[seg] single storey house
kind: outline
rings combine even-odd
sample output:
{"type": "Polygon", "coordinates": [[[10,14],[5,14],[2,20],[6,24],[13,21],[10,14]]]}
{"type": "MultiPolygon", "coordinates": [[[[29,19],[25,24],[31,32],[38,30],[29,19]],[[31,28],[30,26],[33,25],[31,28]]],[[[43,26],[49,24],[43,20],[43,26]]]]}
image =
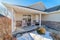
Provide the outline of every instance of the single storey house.
{"type": "Polygon", "coordinates": [[[22,27],[29,26],[27,27],[34,25],[39,25],[41,28],[41,25],[45,25],[52,28],[57,29],[59,30],[60,26],[60,5],[58,6],[57,6],[47,9],[46,8],[42,2],[37,2],[39,3],[36,3],[28,7],[18,5],[14,5],[5,3],[2,3],[5,7],[8,13],[9,17],[11,20],[11,24],[12,32],[15,31],[16,28],[18,27],[22,27]]]}

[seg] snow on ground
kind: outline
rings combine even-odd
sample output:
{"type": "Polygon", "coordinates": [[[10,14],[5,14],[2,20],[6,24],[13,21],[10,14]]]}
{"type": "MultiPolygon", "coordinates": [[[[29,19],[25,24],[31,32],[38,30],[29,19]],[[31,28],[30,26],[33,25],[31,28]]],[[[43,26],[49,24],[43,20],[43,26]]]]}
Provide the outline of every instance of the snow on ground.
{"type": "Polygon", "coordinates": [[[17,38],[17,40],[33,40],[33,39],[30,35],[29,33],[25,33],[27,34],[23,34],[23,36],[17,38]]]}
{"type": "Polygon", "coordinates": [[[23,34],[22,36],[17,38],[17,40],[53,40],[49,34],[49,32],[46,32],[45,35],[39,35],[35,30],[34,32],[28,33],[23,34]]]}

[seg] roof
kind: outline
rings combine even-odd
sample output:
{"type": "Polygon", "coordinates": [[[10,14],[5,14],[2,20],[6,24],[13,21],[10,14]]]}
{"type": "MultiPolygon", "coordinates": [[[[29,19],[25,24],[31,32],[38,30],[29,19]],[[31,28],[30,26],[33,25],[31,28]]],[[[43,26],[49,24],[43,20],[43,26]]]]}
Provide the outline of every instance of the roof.
{"type": "Polygon", "coordinates": [[[0,17],[4,17],[4,15],[0,14],[0,17]]]}
{"type": "Polygon", "coordinates": [[[51,12],[60,10],[60,5],[50,8],[43,10],[45,11],[37,9],[29,7],[17,5],[14,6],[16,6],[23,7],[35,10],[45,12],[51,12]]]}
{"type": "MultiPolygon", "coordinates": [[[[45,11],[37,9],[25,6],[17,5],[12,5],[15,6],[22,7],[35,10],[43,12],[51,12],[60,10],[60,5],[47,9],[43,10],[45,11]]],[[[8,3],[4,3],[2,4],[6,4],[8,3]]]]}
{"type": "Polygon", "coordinates": [[[29,6],[30,7],[35,9],[42,10],[42,11],[46,9],[45,5],[41,2],[36,2],[38,3],[35,3],[29,6]]]}
{"type": "Polygon", "coordinates": [[[6,5],[15,6],[26,8],[34,10],[40,11],[44,12],[43,11],[38,9],[32,8],[28,6],[25,6],[13,4],[6,3],[2,3],[6,8],[6,5]]]}
{"type": "Polygon", "coordinates": [[[51,12],[60,10],[60,5],[53,7],[45,10],[44,12],[51,12]]]}
{"type": "Polygon", "coordinates": [[[43,11],[38,9],[37,9],[25,6],[17,5],[15,5],[15,6],[27,8],[39,11],[43,11]]]}

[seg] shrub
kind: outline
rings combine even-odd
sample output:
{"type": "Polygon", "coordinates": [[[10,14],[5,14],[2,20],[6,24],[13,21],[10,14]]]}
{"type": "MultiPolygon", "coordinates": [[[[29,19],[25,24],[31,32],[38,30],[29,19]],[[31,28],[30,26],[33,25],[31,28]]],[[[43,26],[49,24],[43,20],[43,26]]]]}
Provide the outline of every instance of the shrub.
{"type": "Polygon", "coordinates": [[[45,34],[46,31],[45,28],[40,28],[37,30],[38,34],[45,34]]]}
{"type": "Polygon", "coordinates": [[[54,40],[60,40],[60,35],[55,33],[52,33],[50,34],[53,39],[54,40]]]}

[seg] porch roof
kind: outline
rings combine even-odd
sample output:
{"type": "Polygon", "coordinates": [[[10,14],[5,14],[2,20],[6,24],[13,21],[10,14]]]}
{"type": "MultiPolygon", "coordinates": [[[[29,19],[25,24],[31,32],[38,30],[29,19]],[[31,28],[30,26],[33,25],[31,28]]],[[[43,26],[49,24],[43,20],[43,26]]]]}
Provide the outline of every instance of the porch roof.
{"type": "Polygon", "coordinates": [[[4,17],[4,15],[0,14],[0,17],[4,17]]]}
{"type": "Polygon", "coordinates": [[[41,14],[39,13],[44,14],[48,14],[45,12],[43,12],[40,10],[35,9],[27,7],[14,5],[9,4],[5,3],[2,4],[6,6],[5,7],[9,10],[9,8],[12,8],[16,14],[16,12],[19,13],[27,13],[25,12],[35,14],[41,14]]]}

